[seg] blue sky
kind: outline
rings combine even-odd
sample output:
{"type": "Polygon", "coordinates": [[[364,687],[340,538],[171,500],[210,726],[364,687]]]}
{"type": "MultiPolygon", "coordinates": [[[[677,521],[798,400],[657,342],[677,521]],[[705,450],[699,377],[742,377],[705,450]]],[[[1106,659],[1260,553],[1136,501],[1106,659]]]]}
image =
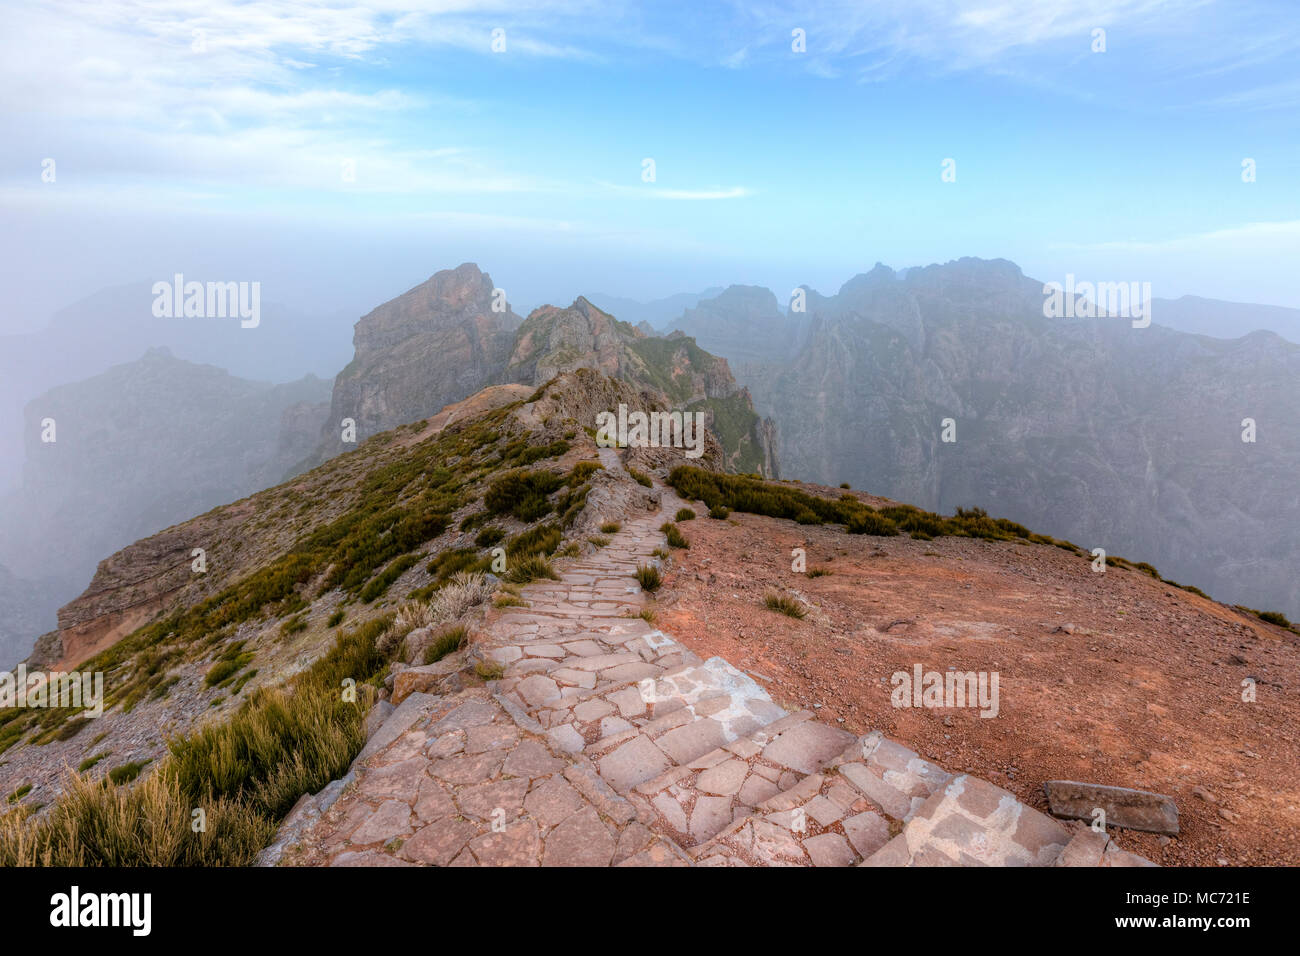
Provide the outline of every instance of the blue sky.
{"type": "Polygon", "coordinates": [[[1109,0],[787,4],[477,3],[379,4],[164,0],[94,3],[7,3],[0,41],[0,293],[0,332],[32,326],[54,309],[106,285],[183,273],[200,279],[261,280],[264,298],[359,313],[443,268],[477,260],[521,308],[595,291],[644,299],[734,282],[768,284],[782,296],[802,282],[828,293],[878,260],[898,268],[971,255],[1012,258],[1034,277],[1151,281],[1155,296],[1199,295],[1300,307],[1300,69],[1300,13],[1293,3],[1109,0]],[[55,159],[56,182],[41,182],[43,159],[55,159]],[[942,182],[941,163],[956,160],[956,182],[942,182]],[[656,182],[642,182],[643,159],[656,161],[656,182]],[[1255,160],[1257,181],[1244,184],[1241,163],[1255,160]],[[792,30],[805,31],[806,52],[792,51],[792,30]],[[505,51],[492,51],[492,30],[504,29],[505,51]],[[1105,52],[1093,52],[1095,29],[1105,30],[1105,52]],[[343,161],[354,161],[355,182],[343,179],[343,161]]]}

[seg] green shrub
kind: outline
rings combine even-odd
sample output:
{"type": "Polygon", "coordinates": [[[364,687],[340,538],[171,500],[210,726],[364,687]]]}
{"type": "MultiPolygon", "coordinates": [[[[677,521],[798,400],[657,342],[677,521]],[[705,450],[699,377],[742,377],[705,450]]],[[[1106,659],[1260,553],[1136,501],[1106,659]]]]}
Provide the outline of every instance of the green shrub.
{"type": "Polygon", "coordinates": [[[68,720],[54,732],[54,739],[60,741],[65,741],[71,739],[87,725],[89,718],[82,716],[77,716],[68,720]]]}
{"type": "Polygon", "coordinates": [[[327,627],[333,628],[340,624],[344,620],[345,614],[344,610],[340,608],[331,613],[331,614],[327,620],[327,627]]]}
{"type": "Polygon", "coordinates": [[[205,675],[205,685],[209,687],[218,686],[226,682],[244,668],[255,657],[252,652],[240,652],[239,648],[243,646],[244,642],[240,641],[215,662],[205,675]]]}
{"type": "Polygon", "coordinates": [[[590,485],[581,485],[566,492],[557,502],[554,510],[561,515],[560,524],[566,528],[571,527],[585,507],[586,499],[590,489],[590,485]]]}
{"type": "Polygon", "coordinates": [[[893,536],[899,533],[897,526],[887,517],[873,511],[865,510],[849,516],[844,529],[851,534],[865,534],[879,536],[893,536]]]}
{"type": "Polygon", "coordinates": [[[294,687],[306,685],[326,689],[332,693],[338,693],[344,679],[350,678],[360,684],[384,676],[389,658],[378,646],[378,640],[394,621],[394,614],[388,613],[370,620],[352,629],[342,632],[328,652],[316,661],[309,670],[295,678],[294,687]]]}
{"type": "Polygon", "coordinates": [[[427,567],[428,573],[434,576],[437,582],[445,582],[458,572],[485,571],[490,567],[491,561],[490,557],[481,556],[475,548],[458,548],[444,551],[438,554],[427,567]]]}
{"type": "Polygon", "coordinates": [[[78,773],[84,773],[95,766],[100,762],[109,756],[109,752],[102,752],[98,754],[82,760],[77,769],[78,773]]]}
{"type": "Polygon", "coordinates": [[[501,455],[506,464],[514,466],[529,465],[546,458],[558,457],[568,451],[569,445],[567,441],[559,440],[546,445],[540,446],[531,445],[529,438],[522,438],[508,444],[501,455]]]}
{"type": "Polygon", "coordinates": [[[500,680],[504,675],[505,670],[504,665],[497,661],[484,660],[480,660],[476,662],[474,669],[476,674],[485,681],[496,680],[500,680]]]}
{"type": "Polygon", "coordinates": [[[495,480],[490,486],[484,497],[484,504],[488,511],[494,514],[511,514],[521,521],[530,522],[549,513],[553,509],[547,497],[564,484],[564,478],[553,472],[544,470],[530,471],[517,470],[509,472],[495,480]]]}
{"type": "Polygon", "coordinates": [[[603,465],[595,461],[579,461],[573,467],[567,479],[569,485],[575,487],[588,481],[595,472],[603,469],[603,465]]]}
{"type": "Polygon", "coordinates": [[[724,506],[715,506],[708,509],[708,517],[715,520],[726,520],[730,514],[730,510],[724,506]]]}
{"type": "Polygon", "coordinates": [[[464,626],[455,626],[439,632],[425,650],[423,663],[427,665],[434,663],[465,646],[468,640],[468,632],[464,626]]]}
{"type": "Polygon", "coordinates": [[[381,573],[366,583],[359,593],[359,599],[364,603],[370,603],[385,594],[394,582],[409,569],[419,562],[421,556],[417,554],[407,554],[393,560],[381,573]]]}
{"type": "Polygon", "coordinates": [[[621,529],[621,523],[617,522],[605,522],[600,525],[600,530],[602,534],[610,535],[617,534],[621,529]]]}
{"type": "Polygon", "coordinates": [[[30,792],[33,788],[33,784],[23,784],[7,797],[7,802],[11,804],[15,804],[30,792]]]}
{"type": "Polygon", "coordinates": [[[556,524],[543,524],[534,527],[514,537],[507,545],[507,555],[513,558],[541,554],[548,555],[553,554],[560,544],[563,536],[561,529],[556,524]]]}
{"type": "Polygon", "coordinates": [[[504,580],[514,583],[523,584],[543,578],[555,580],[560,580],[560,576],[555,571],[548,560],[540,554],[533,554],[513,560],[504,580]]]}
{"type": "Polygon", "coordinates": [[[133,761],[119,766],[109,771],[107,778],[115,785],[121,785],[135,780],[150,761],[133,761]]]}
{"type": "Polygon", "coordinates": [[[1281,612],[1269,611],[1258,612],[1258,617],[1265,622],[1284,628],[1290,629],[1293,626],[1286,616],[1281,612]]]}
{"type": "Polygon", "coordinates": [[[475,538],[475,544],[480,548],[488,548],[498,543],[504,539],[506,534],[504,530],[496,525],[483,528],[475,538]]]}
{"type": "Polygon", "coordinates": [[[626,469],[631,477],[640,484],[646,487],[652,487],[653,483],[650,476],[633,468],[626,469]]]}
{"type": "Polygon", "coordinates": [[[696,517],[696,513],[691,508],[683,507],[676,512],[675,520],[679,522],[683,521],[692,520],[696,517]]]}
{"type": "Polygon", "coordinates": [[[907,505],[888,506],[877,511],[847,492],[837,499],[823,498],[780,483],[768,482],[756,477],[718,473],[690,466],[677,466],[669,476],[668,483],[684,497],[705,502],[711,517],[724,518],[733,510],[792,520],[805,524],[829,523],[842,524],[849,533],[891,536],[906,532],[919,540],[948,535],[985,538],[992,540],[1032,539],[1030,532],[1021,525],[1005,519],[993,519],[981,508],[959,508],[953,517],[948,518],[907,505]]]}

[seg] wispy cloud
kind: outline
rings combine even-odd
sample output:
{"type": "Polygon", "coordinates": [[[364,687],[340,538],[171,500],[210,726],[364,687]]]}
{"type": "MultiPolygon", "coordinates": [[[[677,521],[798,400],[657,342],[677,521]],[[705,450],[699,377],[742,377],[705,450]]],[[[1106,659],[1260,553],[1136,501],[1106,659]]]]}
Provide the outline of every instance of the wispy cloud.
{"type": "MultiPolygon", "coordinates": [[[[816,76],[878,82],[917,70],[937,75],[968,71],[985,71],[1036,86],[1068,87],[1057,82],[1062,63],[1089,56],[1093,30],[1107,30],[1109,47],[1128,57],[1125,69],[1141,71],[1148,82],[1164,82],[1173,78],[1248,73],[1253,68],[1287,63],[1300,54],[1300,26],[1285,5],[1268,0],[1012,0],[987,0],[979,6],[957,0],[910,0],[906,3],[793,0],[755,4],[745,0],[731,0],[732,19],[746,51],[746,65],[792,63],[816,76]],[[791,30],[805,30],[807,52],[791,60],[791,30]]],[[[1243,85],[1242,93],[1224,93],[1219,105],[1266,105],[1274,92],[1282,94],[1287,106],[1292,102],[1290,88],[1251,90],[1251,81],[1244,75],[1231,81],[1243,85]]]]}
{"type": "Polygon", "coordinates": [[[596,184],[602,192],[632,199],[697,201],[724,200],[745,198],[753,195],[753,191],[743,186],[717,187],[698,189],[665,188],[652,184],[644,184],[640,186],[629,186],[600,181],[596,184]]]}
{"type": "Polygon", "coordinates": [[[1282,220],[1244,223],[1218,229],[1184,235],[1152,239],[1130,239],[1091,243],[1050,243],[1047,247],[1052,249],[1124,252],[1158,252],[1171,254],[1188,248],[1244,242],[1254,242],[1280,240],[1294,241],[1300,238],[1300,220],[1282,220]]]}

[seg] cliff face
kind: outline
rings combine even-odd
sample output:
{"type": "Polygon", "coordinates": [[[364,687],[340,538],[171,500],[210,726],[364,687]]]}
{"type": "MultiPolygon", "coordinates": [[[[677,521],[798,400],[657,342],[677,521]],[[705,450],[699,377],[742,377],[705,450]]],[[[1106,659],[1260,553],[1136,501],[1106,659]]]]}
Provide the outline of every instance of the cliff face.
{"type": "Polygon", "coordinates": [[[1264,331],[1226,342],[1162,328],[1158,306],[1151,327],[1135,330],[1127,318],[1045,319],[1042,286],[1008,262],[967,259],[897,275],[881,266],[846,283],[836,296],[808,296],[810,328],[805,346],[787,362],[753,377],[741,370],[759,408],[777,418],[787,473],[806,479],[855,486],[940,511],[978,504],[1041,531],[1155,565],[1168,576],[1208,591],[1217,598],[1299,615],[1300,501],[1293,490],[1300,461],[1300,348],[1264,331]],[[1257,422],[1257,442],[1242,442],[1242,420],[1257,422]],[[955,421],[955,442],[942,441],[945,418],[955,421]]]}
{"type": "Polygon", "coordinates": [[[512,380],[540,385],[560,372],[580,368],[589,368],[613,377],[634,379],[644,370],[629,347],[632,342],[646,337],[642,331],[618,320],[579,297],[569,308],[560,308],[547,305],[534,310],[520,327],[508,363],[507,374],[512,380]]]}
{"type": "Polygon", "coordinates": [[[374,310],[356,324],[356,358],[336,379],[330,414],[313,464],[356,446],[341,442],[341,421],[353,418],[358,442],[377,432],[426,417],[490,384],[540,385],[565,372],[586,368],[662,394],[683,411],[702,411],[735,469],[775,475],[774,425],[757,417],[748,393],[737,385],[726,360],[710,354],[680,332],[666,338],[652,335],[601,310],[581,296],[569,307],[541,306],[522,321],[512,312],[492,313],[492,280],[471,263],[454,269],[438,273],[427,282],[374,310]]]}
{"type": "Polygon", "coordinates": [[[724,356],[737,365],[781,361],[796,351],[801,331],[800,313],[787,317],[782,311],[774,294],[763,287],[733,285],[714,297],[702,300],[697,306],[685,310],[680,317],[671,323],[671,327],[693,337],[702,348],[724,356]]]}
{"type": "Polygon", "coordinates": [[[58,659],[70,664],[84,660],[142,626],[166,608],[196,577],[191,566],[191,550],[208,539],[193,530],[169,529],[136,543],[100,562],[88,590],[58,611],[59,645],[58,659]]]}
{"type": "Polygon", "coordinates": [[[580,368],[591,369],[665,395],[674,407],[686,412],[703,412],[708,429],[717,437],[730,470],[777,476],[774,422],[762,420],[756,413],[749,392],[736,384],[726,359],[708,353],[679,331],[665,337],[652,336],[607,314],[581,297],[565,310],[547,305],[533,311],[521,327],[506,375],[515,380],[540,384],[556,374],[580,368]]]}
{"type": "Polygon", "coordinates": [[[335,379],[329,419],[323,431],[322,458],[356,447],[341,442],[341,421],[347,417],[356,421],[358,441],[384,430],[423,418],[489,384],[500,384],[514,341],[514,332],[521,320],[511,311],[493,312],[493,280],[468,262],[452,270],[440,271],[422,284],[373,310],[356,324],[354,336],[355,358],[335,379]]]}

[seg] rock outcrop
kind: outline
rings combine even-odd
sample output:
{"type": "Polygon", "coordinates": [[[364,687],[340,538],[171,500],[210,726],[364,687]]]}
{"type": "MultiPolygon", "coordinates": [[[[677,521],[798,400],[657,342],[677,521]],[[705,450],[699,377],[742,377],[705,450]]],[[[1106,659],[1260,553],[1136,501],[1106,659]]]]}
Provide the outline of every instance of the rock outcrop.
{"type": "Polygon", "coordinates": [[[329,418],[313,464],[356,446],[341,442],[343,420],[355,421],[358,442],[375,433],[430,416],[449,403],[460,400],[489,385],[511,383],[540,386],[558,374],[588,368],[664,395],[681,411],[702,411],[734,469],[776,476],[775,425],[758,417],[748,392],[737,385],[726,360],[710,354],[682,333],[662,338],[606,313],[581,296],[568,307],[540,306],[523,321],[511,311],[494,311],[493,281],[473,264],[438,273],[426,282],[378,308],[358,322],[355,335],[356,357],[336,380],[329,418]]]}
{"type": "Polygon", "coordinates": [[[384,430],[425,418],[487,386],[505,382],[504,371],[514,343],[514,333],[521,320],[495,292],[491,278],[469,262],[437,273],[425,282],[376,308],[357,322],[354,335],[355,358],[335,379],[330,415],[323,432],[321,460],[354,447],[341,442],[341,421],[348,417],[355,421],[358,441],[384,430]]]}

